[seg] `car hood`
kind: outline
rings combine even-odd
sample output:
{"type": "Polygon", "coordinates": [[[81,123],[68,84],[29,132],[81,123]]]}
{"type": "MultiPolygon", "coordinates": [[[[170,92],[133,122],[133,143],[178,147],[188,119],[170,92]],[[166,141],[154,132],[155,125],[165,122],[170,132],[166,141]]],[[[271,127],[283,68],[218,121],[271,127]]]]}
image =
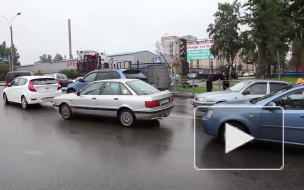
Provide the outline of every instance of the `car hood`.
{"type": "Polygon", "coordinates": [[[219,106],[222,107],[236,107],[243,106],[241,107],[246,106],[246,107],[249,106],[247,107],[255,106],[255,104],[251,104],[250,101],[251,100],[232,100],[232,101],[220,103],[217,104],[212,106],[213,107],[219,106]]]}
{"type": "Polygon", "coordinates": [[[226,91],[221,91],[209,92],[203,93],[196,96],[197,97],[207,97],[205,98],[211,97],[220,96],[224,94],[228,94],[230,95],[234,94],[238,94],[238,92],[228,91],[230,90],[224,90],[226,91]]]}

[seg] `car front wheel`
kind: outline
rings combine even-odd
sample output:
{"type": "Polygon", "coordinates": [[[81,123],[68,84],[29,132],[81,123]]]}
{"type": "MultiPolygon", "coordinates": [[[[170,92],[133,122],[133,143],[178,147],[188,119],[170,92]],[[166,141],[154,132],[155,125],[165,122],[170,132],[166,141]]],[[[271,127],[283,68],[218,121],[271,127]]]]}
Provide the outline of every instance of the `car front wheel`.
{"type": "Polygon", "coordinates": [[[73,119],[73,114],[69,105],[68,104],[64,104],[60,106],[60,111],[61,115],[64,120],[69,120],[73,119]]]}
{"type": "Polygon", "coordinates": [[[3,99],[5,103],[5,105],[9,104],[9,102],[7,98],[7,96],[4,92],[3,97],[3,99]]]}
{"type": "Polygon", "coordinates": [[[73,89],[68,89],[67,91],[68,95],[70,93],[75,93],[75,90],[73,89]]]}
{"type": "Polygon", "coordinates": [[[129,109],[124,109],[120,111],[118,115],[118,118],[122,126],[123,125],[125,127],[132,127],[134,124],[136,120],[136,118],[133,112],[129,109]]]}

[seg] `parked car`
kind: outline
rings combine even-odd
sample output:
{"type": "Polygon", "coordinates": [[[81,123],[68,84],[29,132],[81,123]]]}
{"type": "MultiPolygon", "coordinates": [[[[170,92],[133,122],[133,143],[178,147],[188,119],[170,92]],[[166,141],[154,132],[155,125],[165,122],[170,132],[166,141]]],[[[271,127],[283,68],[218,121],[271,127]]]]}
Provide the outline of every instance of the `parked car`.
{"type": "Polygon", "coordinates": [[[55,73],[51,74],[46,74],[43,76],[47,76],[52,77],[58,81],[61,85],[62,87],[66,87],[70,84],[74,82],[73,81],[68,79],[68,77],[64,74],[58,73],[55,73]]]}
{"type": "Polygon", "coordinates": [[[122,125],[126,127],[130,127],[134,124],[136,120],[147,120],[163,118],[169,115],[174,105],[173,101],[173,97],[170,91],[160,91],[154,87],[140,80],[134,79],[117,79],[113,80],[105,80],[93,82],[82,90],[76,93],[67,94],[54,98],[54,108],[58,110],[62,117],[66,120],[72,119],[75,113],[82,114],[91,114],[103,116],[117,117],[122,125]]]}
{"type": "Polygon", "coordinates": [[[197,73],[191,73],[188,77],[188,79],[194,80],[192,79],[196,80],[199,80],[206,79],[208,75],[209,74],[197,73]]]}
{"type": "Polygon", "coordinates": [[[89,73],[84,77],[82,78],[80,78],[78,82],[72,83],[67,86],[67,93],[72,93],[80,91],[82,89],[94,81],[100,80],[115,79],[138,79],[142,80],[146,82],[148,81],[147,77],[142,74],[139,70],[134,70],[118,69],[120,70],[112,69],[107,69],[105,70],[96,70],[89,73]]]}
{"type": "Polygon", "coordinates": [[[62,93],[61,85],[54,78],[37,76],[24,76],[14,79],[4,90],[2,96],[5,104],[11,103],[9,102],[21,103],[23,108],[26,109],[32,104],[52,102],[55,96],[61,95],[62,93]]]}
{"type": "Polygon", "coordinates": [[[298,144],[304,145],[304,127],[303,123],[304,117],[304,86],[300,85],[293,87],[289,85],[279,91],[260,98],[256,101],[233,101],[226,103],[215,105],[210,107],[206,115],[202,118],[203,128],[206,133],[220,138],[224,141],[225,128],[224,126],[226,122],[253,136],[258,140],[275,141],[282,141],[282,128],[283,122],[282,113],[284,113],[284,139],[285,143],[298,144]],[[284,112],[280,109],[274,106],[281,106],[284,110],[284,112]],[[250,108],[243,108],[239,106],[247,106],[250,108]]]}
{"type": "Polygon", "coordinates": [[[16,78],[20,76],[30,76],[32,75],[31,72],[27,71],[11,71],[13,72],[8,72],[6,75],[5,81],[5,85],[4,85],[5,87],[10,83],[16,78]]]}
{"type": "MultiPolygon", "coordinates": [[[[229,90],[221,91],[209,92],[200,94],[194,97],[193,104],[195,106],[210,106],[218,103],[227,102],[232,100],[241,99],[251,99],[261,97],[265,95],[270,93],[275,92],[287,86],[290,86],[291,84],[287,82],[282,81],[266,80],[262,80],[255,79],[251,80],[245,80],[238,83],[228,89],[229,90]]],[[[205,108],[201,108],[199,109],[203,111],[207,109],[205,108]]]]}

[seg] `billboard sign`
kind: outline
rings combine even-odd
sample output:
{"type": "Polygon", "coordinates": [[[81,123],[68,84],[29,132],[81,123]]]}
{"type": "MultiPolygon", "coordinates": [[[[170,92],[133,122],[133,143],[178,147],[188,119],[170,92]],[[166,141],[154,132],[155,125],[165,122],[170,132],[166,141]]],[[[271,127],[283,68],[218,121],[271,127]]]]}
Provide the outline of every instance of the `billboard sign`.
{"type": "Polygon", "coordinates": [[[214,59],[214,57],[211,53],[210,55],[210,49],[213,44],[211,43],[207,44],[203,44],[191,45],[187,45],[187,60],[203,60],[214,59]]]}

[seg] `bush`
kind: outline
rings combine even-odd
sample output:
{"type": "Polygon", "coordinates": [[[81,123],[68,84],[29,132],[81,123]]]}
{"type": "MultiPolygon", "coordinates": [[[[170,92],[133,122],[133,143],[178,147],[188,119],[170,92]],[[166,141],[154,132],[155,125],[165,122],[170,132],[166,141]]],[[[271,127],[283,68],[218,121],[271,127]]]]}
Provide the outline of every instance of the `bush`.
{"type": "Polygon", "coordinates": [[[0,63],[0,81],[4,81],[6,76],[7,72],[9,72],[9,65],[5,63],[0,63]]]}
{"type": "Polygon", "coordinates": [[[64,74],[69,78],[72,79],[74,79],[78,77],[78,75],[76,71],[77,70],[71,69],[63,69],[65,70],[60,70],[59,73],[64,74]]]}
{"type": "Polygon", "coordinates": [[[40,70],[38,70],[34,72],[34,75],[39,76],[43,75],[42,71],[40,70]]]}

